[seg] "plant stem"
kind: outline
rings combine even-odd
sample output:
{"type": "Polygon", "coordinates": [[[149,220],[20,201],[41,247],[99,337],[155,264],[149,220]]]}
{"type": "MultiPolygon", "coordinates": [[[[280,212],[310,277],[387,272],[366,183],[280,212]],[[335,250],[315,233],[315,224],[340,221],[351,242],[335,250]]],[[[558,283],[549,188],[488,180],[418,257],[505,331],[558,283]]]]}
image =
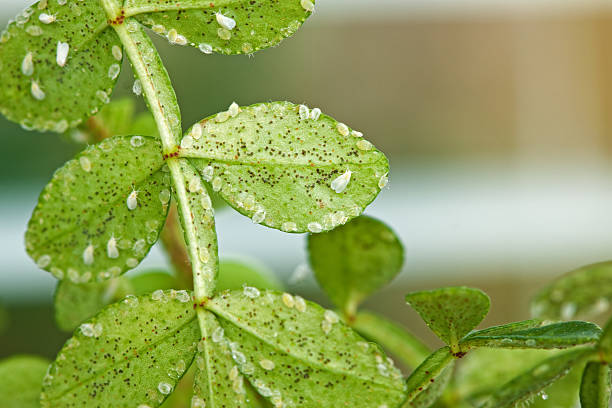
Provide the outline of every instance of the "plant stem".
{"type": "Polygon", "coordinates": [[[169,210],[165,225],[161,234],[160,239],[165,249],[171,263],[173,265],[178,276],[188,287],[192,288],[193,282],[192,269],[191,264],[184,240],[180,230],[177,207],[174,202],[169,210]]]}
{"type": "MultiPolygon", "coordinates": [[[[140,23],[131,18],[127,18],[122,22],[113,26],[121,41],[130,60],[136,78],[141,81],[144,96],[149,108],[155,119],[159,131],[164,155],[172,177],[174,190],[192,266],[195,302],[200,305],[213,295],[218,265],[217,242],[212,209],[196,212],[194,194],[187,191],[185,174],[196,173],[192,176],[200,177],[187,160],[175,157],[180,149],[178,144],[182,132],[180,120],[180,112],[173,87],[157,51],[140,23]],[[205,263],[200,256],[204,249],[208,255],[205,263]]],[[[116,20],[121,10],[116,0],[101,0],[110,20],[116,20]]],[[[198,313],[202,335],[205,335],[204,314],[198,313]]],[[[199,194],[199,200],[209,199],[204,188],[199,194]]]]}

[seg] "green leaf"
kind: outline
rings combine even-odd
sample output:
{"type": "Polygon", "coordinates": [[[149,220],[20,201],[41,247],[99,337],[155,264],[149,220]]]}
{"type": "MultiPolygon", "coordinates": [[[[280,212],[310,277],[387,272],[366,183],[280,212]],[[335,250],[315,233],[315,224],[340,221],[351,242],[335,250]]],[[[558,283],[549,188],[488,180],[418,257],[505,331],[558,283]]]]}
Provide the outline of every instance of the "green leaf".
{"type": "Polygon", "coordinates": [[[224,330],[217,321],[214,315],[208,312],[204,312],[204,322],[207,334],[198,344],[198,354],[195,361],[197,369],[195,377],[194,390],[194,395],[191,406],[230,407],[240,408],[252,406],[248,401],[245,380],[238,367],[232,358],[232,352],[228,343],[223,337],[224,330]]]}
{"type": "Polygon", "coordinates": [[[258,223],[288,232],[319,232],[332,229],[359,215],[387,183],[388,162],[385,156],[360,137],[351,136],[344,125],[340,127],[345,136],[338,129],[340,124],[324,114],[317,119],[300,119],[299,107],[287,102],[254,105],[240,109],[236,106],[225,112],[197,123],[182,140],[180,154],[190,158],[205,180],[211,182],[213,189],[235,209],[258,223]],[[344,190],[334,182],[336,190],[332,189],[332,182],[351,171],[350,181],[344,190]]]}
{"type": "Polygon", "coordinates": [[[465,287],[451,287],[411,293],[406,296],[407,303],[412,306],[435,334],[453,349],[454,354],[459,352],[457,346],[460,339],[477,326],[481,322],[488,312],[490,305],[489,297],[481,290],[465,287]]]}
{"type": "Polygon", "coordinates": [[[415,368],[419,365],[430,355],[430,349],[406,329],[380,315],[371,312],[361,311],[356,314],[354,321],[351,322],[351,327],[364,337],[378,344],[398,358],[409,367],[415,368]]]}
{"type": "Polygon", "coordinates": [[[136,15],[137,19],[158,34],[167,38],[172,44],[196,46],[204,53],[215,52],[225,54],[251,54],[259,50],[274,46],[297,31],[314,9],[314,0],[261,0],[256,2],[248,0],[222,0],[213,2],[206,0],[190,0],[178,2],[169,2],[162,0],[125,0],[126,15],[136,15]],[[234,20],[225,22],[224,17],[234,20]],[[233,23],[235,28],[229,29],[233,23]]]}
{"type": "Polygon", "coordinates": [[[232,290],[237,290],[242,289],[244,285],[262,289],[282,290],[282,285],[272,272],[263,265],[251,260],[241,261],[237,259],[227,259],[221,261],[219,265],[219,278],[216,287],[217,291],[232,290]]]}
{"type": "Polygon", "coordinates": [[[142,404],[157,408],[165,399],[190,365],[195,353],[200,334],[190,294],[186,292],[157,291],[150,295],[138,297],[130,296],[119,302],[108,306],[87,323],[83,323],[61,350],[43,382],[43,392],[41,397],[42,407],[67,407],[88,406],[94,402],[99,406],[134,407],[142,404]]]}
{"type": "Polygon", "coordinates": [[[223,331],[213,335],[219,343],[227,344],[231,355],[241,374],[245,376],[258,392],[275,404],[282,402],[284,407],[335,407],[340,406],[379,407],[385,404],[390,407],[397,407],[405,398],[405,387],[400,373],[377,345],[366,342],[338,319],[337,315],[299,297],[270,291],[255,292],[246,290],[242,292],[226,292],[209,301],[204,307],[216,315],[223,331]]]}
{"type": "Polygon", "coordinates": [[[597,342],[601,334],[601,329],[593,323],[578,321],[571,322],[561,322],[539,327],[530,328],[523,330],[513,330],[506,333],[500,332],[486,334],[487,330],[475,332],[467,336],[460,342],[462,351],[465,351],[470,348],[479,347],[512,348],[539,348],[543,349],[572,347],[578,345],[593,343],[597,342]]]}
{"type": "Polygon", "coordinates": [[[158,133],[153,116],[147,112],[135,116],[136,103],[134,98],[121,98],[112,101],[101,109],[99,113],[90,118],[71,132],[72,139],[78,142],[92,144],[112,136],[141,135],[158,137],[158,133]]]}
{"type": "Polygon", "coordinates": [[[603,262],[582,267],[564,275],[542,290],[534,297],[531,303],[531,313],[534,317],[552,320],[570,320],[578,316],[600,314],[608,311],[612,296],[612,262],[603,262]]]}
{"type": "MultiPolygon", "coordinates": [[[[458,367],[453,388],[457,394],[456,398],[463,401],[469,402],[469,406],[479,407],[487,396],[497,391],[501,385],[506,383],[532,367],[537,363],[555,355],[561,354],[560,350],[514,349],[491,349],[483,348],[473,350],[464,357],[458,367]]],[[[584,365],[579,364],[572,368],[568,375],[549,386],[539,394],[542,396],[529,399],[533,408],[539,407],[576,408],[578,401],[578,389],[584,365]]]]}
{"type": "Polygon", "coordinates": [[[580,400],[582,408],[607,408],[610,406],[611,386],[611,380],[610,365],[597,362],[589,362],[586,366],[583,375],[580,390],[580,400]]]}
{"type": "Polygon", "coordinates": [[[516,377],[507,383],[499,387],[497,391],[487,399],[481,408],[498,408],[513,407],[517,404],[530,399],[551,384],[569,373],[572,367],[582,362],[593,350],[578,349],[556,355],[536,364],[534,367],[516,377]]]}
{"type": "Polygon", "coordinates": [[[98,1],[78,2],[62,5],[55,1],[42,1],[26,9],[12,21],[0,37],[0,112],[12,121],[18,122],[26,129],[49,130],[61,133],[79,124],[86,118],[95,114],[101,106],[108,102],[121,68],[122,54],[121,44],[113,29],[108,26],[106,14],[98,1]],[[59,43],[67,44],[59,48],[68,47],[67,58],[62,62],[58,48],[59,43]]]}
{"type": "Polygon", "coordinates": [[[56,172],[51,181],[41,193],[38,204],[31,217],[26,234],[26,250],[40,268],[47,270],[59,279],[67,278],[74,283],[85,283],[94,280],[109,279],[137,266],[157,240],[165,219],[170,197],[168,173],[164,172],[159,141],[150,137],[134,136],[107,139],[96,145],[90,146],[56,172]]]}
{"type": "Polygon", "coordinates": [[[454,371],[454,365],[452,363],[444,367],[442,371],[426,389],[418,394],[415,399],[405,404],[404,407],[406,408],[410,407],[427,408],[431,407],[440,397],[444,392],[452,379],[454,371]]]}
{"type": "Polygon", "coordinates": [[[105,306],[123,298],[128,294],[139,295],[152,292],[159,289],[168,289],[177,287],[176,279],[165,273],[147,273],[128,278],[124,276],[100,282],[94,282],[82,284],[76,284],[66,280],[58,282],[54,298],[55,319],[59,328],[66,331],[73,331],[78,325],[96,314],[105,306]]]}
{"type": "MultiPolygon", "coordinates": [[[[439,392],[431,392],[427,394],[428,396],[418,402],[417,398],[436,382],[440,377],[442,382],[448,381],[444,377],[449,374],[445,371],[448,367],[451,371],[454,364],[454,358],[449,347],[443,347],[433,353],[420,365],[412,373],[406,381],[407,391],[407,400],[403,407],[408,407],[412,406],[419,407],[424,406],[422,402],[429,399],[439,392]]],[[[438,387],[433,390],[437,391],[438,387]]]]}
{"type": "Polygon", "coordinates": [[[467,339],[473,336],[499,336],[508,335],[513,333],[535,328],[542,326],[543,322],[538,319],[532,319],[530,320],[520,321],[491,327],[471,332],[466,338],[467,339]]]}
{"type": "Polygon", "coordinates": [[[325,234],[309,235],[308,240],[308,246],[310,263],[317,280],[326,293],[337,306],[343,309],[347,316],[354,316],[359,304],[370,295],[388,283],[400,272],[403,262],[403,247],[398,237],[387,225],[373,218],[361,216],[349,223],[325,234]]]}
{"type": "Polygon", "coordinates": [[[39,400],[42,380],[49,366],[49,361],[40,357],[23,355],[25,356],[14,356],[4,360],[0,361],[0,406],[4,408],[36,408],[40,407],[39,400]]]}

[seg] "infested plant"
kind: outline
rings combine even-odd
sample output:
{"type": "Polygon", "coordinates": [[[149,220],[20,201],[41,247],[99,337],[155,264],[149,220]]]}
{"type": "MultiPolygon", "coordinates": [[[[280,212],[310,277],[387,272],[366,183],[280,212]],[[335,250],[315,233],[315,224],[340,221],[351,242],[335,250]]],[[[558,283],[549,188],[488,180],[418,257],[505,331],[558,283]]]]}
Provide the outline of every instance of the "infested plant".
{"type": "Polygon", "coordinates": [[[145,28],[177,45],[196,46],[202,53],[249,54],[276,45],[296,31],[315,9],[311,0],[183,0],[41,0],[14,18],[0,38],[0,112],[26,129],[67,133],[90,144],[57,171],[42,192],[26,231],[26,250],[37,265],[59,279],[55,297],[56,320],[60,328],[74,332],[51,364],[33,357],[17,357],[0,363],[0,395],[0,406],[74,407],[78,406],[153,407],[173,403],[181,379],[189,381],[188,404],[192,407],[392,407],[463,406],[506,407],[530,401],[573,370],[582,378],[579,395],[583,407],[606,407],[610,397],[610,331],[588,322],[568,321],[575,313],[606,306],[612,294],[602,282],[610,280],[610,265],[586,268],[556,282],[534,302],[535,319],[475,330],[489,311],[489,297],[477,288],[457,287],[410,293],[405,299],[446,346],[433,352],[402,327],[371,312],[359,310],[362,302],[400,273],[404,248],[395,233],[380,221],[360,215],[388,183],[388,159],[357,131],[314,108],[285,101],[242,106],[236,104],[183,130],[180,109],[169,77],[145,28]],[[309,262],[317,280],[337,308],[334,312],[286,291],[272,278],[245,265],[219,262],[214,212],[216,197],[257,224],[289,233],[308,233],[309,262]],[[135,75],[134,92],[143,96],[152,116],[130,118],[130,102],[109,102],[126,56],[135,75]],[[130,278],[123,274],[137,267],[160,237],[176,267],[176,277],[154,272],[130,278]],[[523,349],[535,354],[513,351],[517,366],[502,372],[493,385],[470,379],[485,368],[488,348],[504,359],[507,349],[523,349]],[[385,352],[394,355],[412,373],[405,378],[385,352]],[[473,365],[454,371],[455,362],[464,358],[473,365]],[[544,355],[536,350],[571,349],[544,355]]]}

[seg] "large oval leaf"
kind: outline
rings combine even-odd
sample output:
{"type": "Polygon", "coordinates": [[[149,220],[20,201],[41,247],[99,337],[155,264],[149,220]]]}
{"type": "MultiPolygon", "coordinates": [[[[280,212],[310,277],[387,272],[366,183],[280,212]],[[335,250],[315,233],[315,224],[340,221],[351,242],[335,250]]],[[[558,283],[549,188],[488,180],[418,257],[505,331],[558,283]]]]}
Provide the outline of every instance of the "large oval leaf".
{"type": "Polygon", "coordinates": [[[206,0],[190,0],[178,2],[170,2],[163,0],[125,0],[126,15],[133,15],[157,34],[165,36],[172,44],[196,46],[204,53],[216,52],[226,54],[251,54],[256,51],[276,45],[296,32],[314,9],[314,0],[222,0],[213,2],[206,0]]]}
{"type": "Polygon", "coordinates": [[[289,102],[266,103],[240,109],[236,107],[197,123],[182,140],[180,155],[189,158],[202,175],[231,206],[257,223],[288,232],[320,232],[332,229],[359,215],[385,185],[388,171],[388,161],[384,155],[361,137],[351,135],[350,129],[325,115],[306,117],[303,109],[289,102]]]}
{"type": "Polygon", "coordinates": [[[609,311],[610,302],[612,302],[612,262],[603,262],[582,267],[568,273],[555,280],[552,284],[541,290],[533,299],[531,303],[532,315],[538,318],[556,320],[569,320],[581,315],[599,314],[609,311]]]}
{"type": "Polygon", "coordinates": [[[55,173],[51,181],[41,193],[38,204],[31,217],[26,234],[26,250],[40,268],[50,271],[59,279],[66,278],[76,283],[84,283],[93,280],[109,279],[137,266],[157,240],[165,219],[170,197],[169,176],[164,170],[159,141],[149,137],[133,136],[111,138],[89,147],[55,173]]]}
{"type": "Polygon", "coordinates": [[[49,361],[40,357],[39,356],[14,356],[0,362],[0,406],[4,408],[36,408],[40,407],[39,401],[43,378],[45,375],[49,366],[49,361]]]}
{"type": "Polygon", "coordinates": [[[0,111],[9,119],[20,123],[24,128],[62,132],[77,125],[86,118],[95,114],[100,107],[108,102],[121,68],[122,50],[118,37],[112,28],[107,25],[107,16],[99,1],[64,2],[44,0],[26,9],[12,21],[0,39],[0,111]]]}
{"type": "Polygon", "coordinates": [[[342,308],[347,316],[353,317],[360,303],[371,294],[389,282],[400,272],[403,261],[403,247],[398,237],[387,225],[373,218],[361,216],[349,223],[325,234],[309,235],[308,240],[309,260],[317,280],[326,293],[338,307],[342,308]]]}
{"type": "Polygon", "coordinates": [[[239,292],[226,292],[211,300],[205,307],[216,315],[223,331],[213,335],[220,342],[226,343],[239,370],[254,386],[257,391],[277,406],[313,408],[347,406],[353,406],[377,408],[384,405],[396,407],[404,400],[404,384],[400,373],[377,345],[366,342],[341,322],[335,314],[301,298],[270,291],[260,293],[246,290],[239,292]],[[322,385],[326,389],[321,392],[322,385]]]}
{"type": "Polygon", "coordinates": [[[172,391],[178,381],[190,365],[195,353],[200,334],[190,294],[186,292],[165,292],[161,290],[150,295],[138,297],[130,296],[120,302],[110,305],[90,321],[81,325],[59,353],[43,382],[43,392],[41,397],[42,407],[77,407],[94,406],[135,407],[142,405],[158,407],[172,391]]]}

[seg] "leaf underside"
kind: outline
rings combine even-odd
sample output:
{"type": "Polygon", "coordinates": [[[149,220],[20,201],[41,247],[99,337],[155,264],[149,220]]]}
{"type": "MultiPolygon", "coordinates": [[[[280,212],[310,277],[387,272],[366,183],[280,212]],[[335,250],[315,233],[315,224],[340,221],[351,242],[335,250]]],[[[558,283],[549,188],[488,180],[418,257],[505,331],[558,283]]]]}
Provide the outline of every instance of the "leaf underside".
{"type": "Polygon", "coordinates": [[[393,231],[383,223],[373,218],[362,216],[325,234],[310,235],[308,239],[308,247],[310,264],[317,280],[326,293],[337,306],[352,314],[363,300],[389,282],[399,273],[403,262],[403,246],[393,231]]]}
{"type": "Polygon", "coordinates": [[[200,334],[190,296],[178,296],[179,292],[166,291],[145,296],[131,297],[107,307],[94,318],[80,326],[61,350],[43,382],[43,391],[41,399],[43,407],[73,407],[92,406],[93,400],[98,406],[133,407],[143,404],[157,408],[165,399],[190,365],[195,353],[200,334]]]}
{"type": "Polygon", "coordinates": [[[609,408],[610,404],[611,386],[610,382],[611,380],[610,366],[599,362],[590,362],[585,366],[580,389],[580,400],[582,408],[609,408]]]}
{"type": "Polygon", "coordinates": [[[68,162],[55,173],[50,183],[44,188],[30,220],[26,234],[26,250],[40,268],[47,270],[59,279],[68,279],[75,283],[109,279],[137,266],[157,240],[166,216],[170,197],[169,176],[164,170],[158,140],[148,137],[135,136],[131,137],[114,137],[88,147],[74,159],[68,162]],[[137,191],[134,210],[130,210],[127,203],[132,191],[137,191]]]}
{"type": "Polygon", "coordinates": [[[121,49],[121,44],[114,30],[107,26],[107,16],[99,1],[71,2],[60,6],[57,1],[50,1],[41,11],[38,3],[26,9],[12,21],[0,37],[0,113],[28,129],[49,130],[61,133],[77,125],[90,116],[95,114],[109,99],[120,71],[122,52],[113,51],[113,47],[121,49]],[[70,46],[64,67],[60,66],[57,61],[58,41],[70,46]],[[41,15],[53,16],[56,21],[46,24],[40,21],[41,15]],[[37,83],[42,93],[32,92],[32,82],[37,83]],[[31,64],[26,60],[31,52],[31,64]]]}
{"type": "Polygon", "coordinates": [[[237,115],[219,123],[214,116],[195,124],[203,129],[200,138],[190,136],[198,133],[191,129],[183,139],[180,155],[188,158],[224,200],[241,213],[266,226],[289,232],[319,232],[332,229],[359,215],[381,190],[380,181],[388,173],[388,161],[382,153],[369,145],[367,150],[360,149],[363,138],[339,134],[335,120],[323,114],[317,119],[300,119],[297,106],[287,101],[243,107],[237,115]],[[353,171],[346,189],[339,193],[331,188],[331,182],[348,170],[353,171]]]}
{"type": "Polygon", "coordinates": [[[498,408],[513,407],[518,403],[525,401],[537,394],[554,382],[568,374],[571,368],[582,361],[585,356],[593,351],[581,349],[583,350],[573,350],[556,355],[540,362],[532,368],[502,386],[485,401],[481,408],[498,408]]]}
{"type": "Polygon", "coordinates": [[[216,297],[205,306],[215,315],[223,330],[223,336],[218,342],[227,345],[231,356],[239,370],[261,395],[267,397],[272,404],[280,404],[284,407],[336,407],[340,405],[378,408],[386,403],[390,408],[399,405],[404,398],[404,385],[400,373],[377,345],[366,342],[348,327],[334,319],[329,322],[330,312],[313,303],[304,301],[296,297],[289,301],[288,294],[282,295],[276,292],[264,291],[258,296],[241,292],[226,292],[216,297]],[[321,392],[322,385],[326,391],[321,392]]]}
{"type": "Polygon", "coordinates": [[[469,335],[461,342],[462,348],[467,347],[525,348],[539,348],[544,349],[573,347],[573,346],[597,342],[601,334],[601,329],[593,323],[578,321],[563,322],[522,330],[515,330],[508,333],[484,334],[477,332],[469,335]]]}
{"type": "Polygon", "coordinates": [[[463,287],[450,287],[427,291],[416,292],[406,295],[406,302],[413,307],[434,333],[446,343],[450,345],[455,344],[482,321],[488,312],[490,305],[490,301],[487,295],[478,289],[463,287]]]}
{"type": "Polygon", "coordinates": [[[251,54],[259,50],[274,46],[295,33],[311,13],[302,7],[300,0],[261,0],[257,1],[245,0],[219,0],[215,1],[191,0],[170,3],[164,0],[125,0],[125,8],[128,14],[153,10],[158,10],[137,15],[136,18],[159,35],[166,37],[173,43],[198,47],[204,52],[215,52],[225,54],[251,54]],[[218,32],[224,28],[217,22],[216,15],[217,11],[236,21],[235,29],[218,32]],[[177,34],[183,37],[176,38],[177,34]]]}
{"type": "Polygon", "coordinates": [[[36,408],[40,407],[39,400],[41,389],[41,383],[49,365],[49,361],[40,357],[23,355],[25,356],[14,356],[0,362],[0,406],[4,408],[36,408]]]}
{"type": "Polygon", "coordinates": [[[576,316],[592,315],[599,314],[609,311],[610,302],[612,302],[612,262],[604,262],[585,266],[570,272],[560,277],[550,285],[539,292],[533,299],[531,303],[531,312],[534,317],[553,320],[570,320],[576,316]]]}

